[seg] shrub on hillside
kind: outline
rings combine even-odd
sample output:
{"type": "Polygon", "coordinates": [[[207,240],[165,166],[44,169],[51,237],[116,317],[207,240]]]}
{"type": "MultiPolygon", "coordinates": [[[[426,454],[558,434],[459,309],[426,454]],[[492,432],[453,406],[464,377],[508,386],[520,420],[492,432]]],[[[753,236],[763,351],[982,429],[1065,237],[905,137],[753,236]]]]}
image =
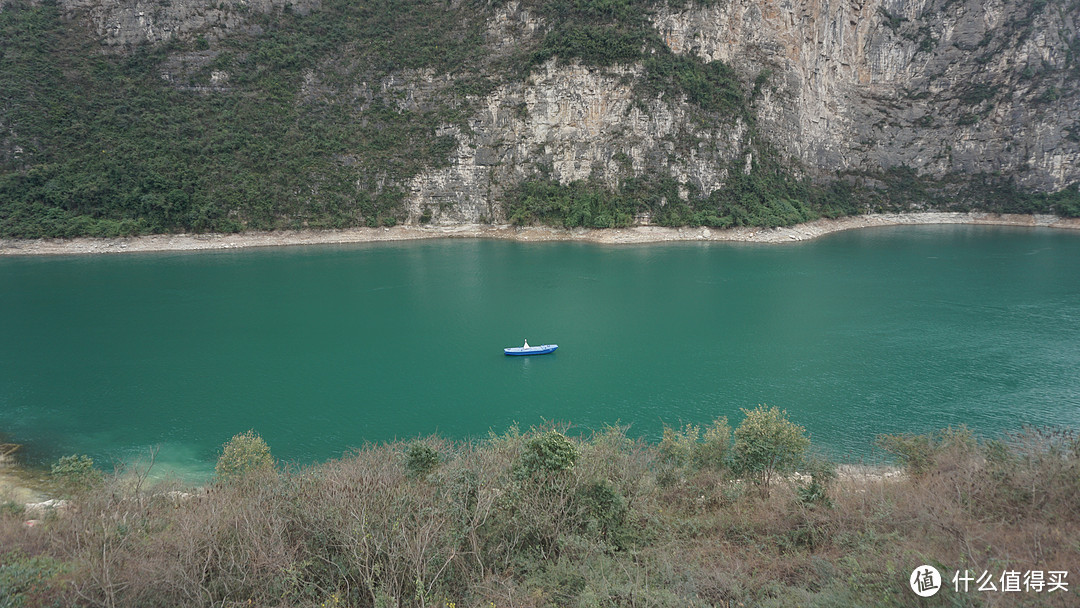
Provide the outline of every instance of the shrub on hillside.
{"type": "Polygon", "coordinates": [[[624,527],[628,512],[627,501],[609,480],[586,483],[578,489],[575,501],[582,509],[581,517],[582,531],[594,538],[605,542],[618,550],[625,546],[624,527]]]}
{"type": "Polygon", "coordinates": [[[805,505],[819,505],[831,508],[832,503],[829,493],[831,488],[837,477],[837,468],[835,463],[825,458],[814,456],[805,460],[804,467],[805,473],[810,476],[809,482],[799,487],[797,493],[800,502],[805,505]]]}
{"type": "Polygon", "coordinates": [[[658,447],[660,466],[658,477],[661,485],[668,485],[680,479],[683,470],[720,472],[727,467],[731,441],[731,430],[726,417],[719,417],[703,430],[698,425],[688,424],[679,429],[664,426],[661,442],[658,447]]]}
{"type": "Polygon", "coordinates": [[[700,428],[692,424],[686,424],[684,428],[680,429],[668,427],[665,423],[662,433],[661,441],[658,447],[659,456],[662,463],[672,468],[679,469],[689,465],[694,448],[700,435],[700,428]]]}
{"type": "Polygon", "coordinates": [[[786,412],[775,407],[768,408],[763,404],[752,410],[742,409],[746,417],[735,430],[733,452],[735,466],[738,472],[749,478],[767,493],[769,484],[778,476],[793,472],[802,462],[810,441],[803,427],[788,420],[786,412]]]}
{"type": "Polygon", "coordinates": [[[223,447],[223,451],[216,464],[215,471],[221,481],[227,481],[241,478],[253,473],[273,471],[274,461],[271,455],[269,445],[253,430],[233,436],[223,447]]]}
{"type": "Polygon", "coordinates": [[[51,473],[53,477],[59,484],[62,492],[69,494],[81,492],[87,490],[102,479],[102,475],[94,466],[93,459],[85,455],[71,455],[60,458],[51,468],[51,473]]]}
{"type": "Polygon", "coordinates": [[[928,434],[916,434],[908,433],[879,435],[874,442],[878,447],[896,456],[908,473],[917,476],[922,475],[933,469],[942,455],[949,452],[955,455],[970,453],[976,446],[972,432],[962,425],[956,428],[951,427],[928,434]]]}
{"type": "MultiPolygon", "coordinates": [[[[1011,433],[1000,439],[989,440],[967,453],[980,470],[971,476],[978,482],[973,490],[970,506],[975,514],[1007,521],[1020,521],[1032,511],[1039,511],[1043,518],[1075,520],[1080,513],[1080,435],[1070,429],[1029,427],[1017,433],[1011,433]]],[[[938,468],[944,468],[939,460],[938,468]]]]}
{"type": "Polygon", "coordinates": [[[0,608],[17,608],[34,606],[47,607],[65,605],[58,597],[58,591],[63,585],[61,578],[69,569],[66,564],[47,556],[28,556],[18,551],[0,555],[0,608]]]}
{"type": "Polygon", "coordinates": [[[527,476],[531,476],[537,473],[554,473],[566,471],[573,469],[580,452],[575,444],[563,434],[555,430],[551,430],[526,441],[521,459],[522,472],[527,476]]]}
{"type": "Polygon", "coordinates": [[[699,470],[721,471],[725,466],[731,444],[731,430],[726,417],[722,416],[713,421],[703,432],[702,441],[694,445],[692,460],[694,467],[699,470]]]}
{"type": "Polygon", "coordinates": [[[405,466],[407,474],[411,477],[418,478],[422,478],[434,470],[441,463],[441,458],[438,452],[430,446],[420,441],[412,441],[405,450],[405,466]]]}

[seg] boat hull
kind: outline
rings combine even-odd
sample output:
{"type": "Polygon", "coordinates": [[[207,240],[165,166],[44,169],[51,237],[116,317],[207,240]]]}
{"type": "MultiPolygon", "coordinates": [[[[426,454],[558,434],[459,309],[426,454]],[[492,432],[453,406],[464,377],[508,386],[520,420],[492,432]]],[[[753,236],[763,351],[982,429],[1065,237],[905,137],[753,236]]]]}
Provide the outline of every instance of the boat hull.
{"type": "Polygon", "coordinates": [[[551,344],[553,345],[547,345],[524,347],[518,347],[504,348],[504,354],[508,356],[522,356],[547,354],[551,353],[557,349],[558,345],[551,344]]]}

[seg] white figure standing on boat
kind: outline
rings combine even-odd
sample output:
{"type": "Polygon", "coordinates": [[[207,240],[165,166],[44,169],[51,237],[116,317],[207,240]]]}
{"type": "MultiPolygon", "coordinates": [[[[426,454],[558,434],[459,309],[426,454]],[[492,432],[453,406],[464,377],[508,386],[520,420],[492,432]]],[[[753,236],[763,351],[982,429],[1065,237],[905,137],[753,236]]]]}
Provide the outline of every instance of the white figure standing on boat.
{"type": "Polygon", "coordinates": [[[559,347],[554,344],[548,344],[540,346],[530,346],[526,338],[522,347],[512,347],[503,349],[506,355],[539,355],[551,353],[559,347]]]}

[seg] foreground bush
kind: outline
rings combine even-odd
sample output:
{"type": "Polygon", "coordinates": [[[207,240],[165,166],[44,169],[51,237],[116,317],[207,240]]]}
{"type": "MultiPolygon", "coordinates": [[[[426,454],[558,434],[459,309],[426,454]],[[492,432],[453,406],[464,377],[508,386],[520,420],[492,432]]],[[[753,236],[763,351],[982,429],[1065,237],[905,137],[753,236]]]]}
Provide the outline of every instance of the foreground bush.
{"type": "Polygon", "coordinates": [[[972,453],[976,446],[972,432],[965,427],[950,428],[927,434],[911,434],[879,435],[875,442],[878,447],[894,455],[905,466],[909,473],[916,475],[922,475],[932,470],[938,460],[946,454],[961,458],[972,453]]]}
{"type": "Polygon", "coordinates": [[[438,451],[430,445],[420,441],[413,441],[408,446],[405,451],[406,462],[405,467],[408,474],[412,477],[422,478],[434,470],[441,463],[441,458],[438,451]]]}
{"type": "Polygon", "coordinates": [[[759,406],[753,410],[742,410],[746,417],[734,431],[734,456],[736,469],[751,479],[766,493],[770,484],[780,475],[791,473],[803,462],[803,457],[811,444],[804,428],[788,420],[786,412],[774,407],[759,406]]]}
{"type": "MultiPolygon", "coordinates": [[[[259,477],[257,483],[221,483],[195,491],[163,486],[147,490],[139,471],[106,476],[78,498],[77,507],[27,528],[22,514],[6,509],[0,517],[0,606],[280,606],[284,607],[469,606],[857,606],[980,605],[988,596],[958,595],[947,588],[936,601],[920,603],[907,587],[908,573],[919,564],[935,563],[947,578],[960,569],[1066,570],[1080,562],[1080,443],[1073,432],[1029,431],[987,443],[971,438],[964,449],[941,448],[919,475],[884,477],[877,471],[842,475],[830,484],[831,464],[809,461],[812,483],[777,474],[791,458],[760,459],[773,467],[769,493],[745,492],[730,467],[750,468],[748,444],[755,435],[767,446],[804,446],[805,433],[778,410],[761,407],[747,412],[725,457],[722,421],[698,431],[671,431],[688,447],[681,462],[672,464],[671,446],[632,439],[619,427],[578,438],[550,429],[511,431],[477,442],[452,442],[437,438],[370,446],[340,459],[259,477]],[[750,429],[772,429],[778,433],[750,434],[750,429]]],[[[995,594],[993,606],[1070,605],[1072,595],[995,594]]]]}
{"type": "Polygon", "coordinates": [[[51,475],[62,493],[67,495],[76,494],[87,490],[102,480],[102,475],[94,466],[93,459],[85,455],[71,455],[60,458],[51,468],[51,475]]]}
{"type": "Polygon", "coordinates": [[[556,473],[572,470],[579,456],[579,449],[572,441],[560,432],[553,430],[531,438],[526,442],[524,451],[521,458],[522,469],[525,475],[530,476],[540,473],[556,473]]]}
{"type": "Polygon", "coordinates": [[[20,551],[0,555],[0,608],[17,608],[35,606],[63,606],[58,598],[63,596],[60,588],[62,584],[61,576],[67,571],[66,565],[46,556],[28,557],[20,551]]]}
{"type": "Polygon", "coordinates": [[[238,479],[250,474],[271,472],[275,464],[268,445],[253,429],[233,437],[223,446],[223,450],[216,464],[215,471],[219,479],[226,481],[238,479]]]}

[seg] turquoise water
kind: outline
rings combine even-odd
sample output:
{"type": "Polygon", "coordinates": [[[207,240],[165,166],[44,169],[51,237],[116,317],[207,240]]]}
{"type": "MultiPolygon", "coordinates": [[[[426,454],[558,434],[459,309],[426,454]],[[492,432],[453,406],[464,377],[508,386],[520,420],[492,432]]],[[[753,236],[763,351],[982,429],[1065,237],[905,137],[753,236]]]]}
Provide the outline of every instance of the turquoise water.
{"type": "Polygon", "coordinates": [[[804,243],[781,245],[695,243],[631,246],[457,240],[170,254],[0,258],[0,432],[28,445],[30,457],[44,463],[68,453],[88,453],[100,462],[135,459],[157,445],[161,469],[196,477],[212,469],[219,445],[238,432],[256,428],[279,459],[304,463],[330,458],[367,443],[434,433],[459,438],[551,421],[567,421],[583,432],[621,421],[635,435],[658,437],[662,424],[705,423],[722,414],[737,423],[741,409],[764,403],[781,407],[809,430],[815,443],[840,459],[871,456],[874,435],[903,431],[922,432],[962,423],[990,435],[1030,425],[1080,426],[1080,234],[1065,231],[964,226],[868,228],[804,243]],[[556,354],[533,358],[504,358],[501,348],[519,345],[527,337],[531,344],[559,343],[556,354]]]}

